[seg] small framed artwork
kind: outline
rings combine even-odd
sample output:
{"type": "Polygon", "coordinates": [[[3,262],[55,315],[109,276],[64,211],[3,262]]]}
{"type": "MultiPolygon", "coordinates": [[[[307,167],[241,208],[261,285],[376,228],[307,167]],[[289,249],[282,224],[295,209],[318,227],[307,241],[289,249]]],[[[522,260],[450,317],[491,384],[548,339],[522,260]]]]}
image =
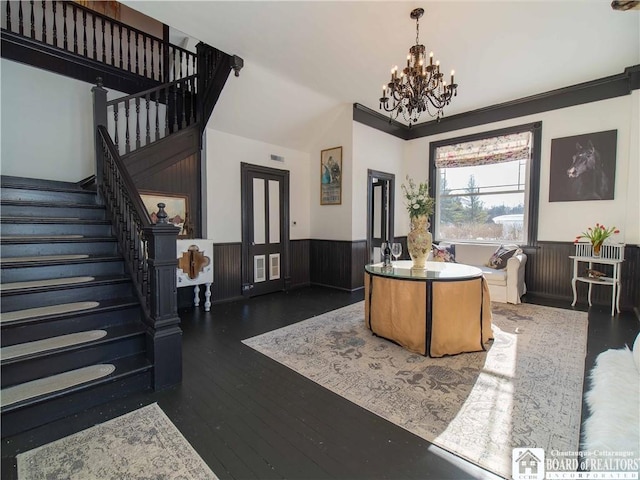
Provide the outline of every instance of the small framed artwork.
{"type": "Polygon", "coordinates": [[[549,202],[600,200],[614,200],[614,193],[616,162],[617,130],[611,130],[554,139],[551,142],[549,202]]]}
{"type": "Polygon", "coordinates": [[[168,222],[181,228],[178,238],[188,238],[191,230],[188,216],[189,200],[187,194],[178,194],[157,192],[141,191],[140,196],[154,224],[157,222],[158,203],[164,203],[168,222]]]}
{"type": "Polygon", "coordinates": [[[321,178],[320,201],[321,205],[340,205],[342,202],[342,146],[321,150],[321,178]]]}

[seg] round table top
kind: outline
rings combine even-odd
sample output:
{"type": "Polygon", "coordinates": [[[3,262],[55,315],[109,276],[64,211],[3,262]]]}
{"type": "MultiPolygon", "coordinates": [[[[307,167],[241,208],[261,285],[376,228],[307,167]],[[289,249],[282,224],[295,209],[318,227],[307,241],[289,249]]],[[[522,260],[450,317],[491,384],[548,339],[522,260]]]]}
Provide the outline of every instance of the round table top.
{"type": "Polygon", "coordinates": [[[411,280],[439,280],[448,281],[463,280],[482,277],[482,270],[476,267],[457,263],[443,262],[426,262],[426,269],[416,269],[412,268],[412,261],[408,260],[403,261],[394,261],[392,267],[383,267],[383,263],[371,264],[365,265],[365,271],[372,274],[392,278],[411,280]]]}

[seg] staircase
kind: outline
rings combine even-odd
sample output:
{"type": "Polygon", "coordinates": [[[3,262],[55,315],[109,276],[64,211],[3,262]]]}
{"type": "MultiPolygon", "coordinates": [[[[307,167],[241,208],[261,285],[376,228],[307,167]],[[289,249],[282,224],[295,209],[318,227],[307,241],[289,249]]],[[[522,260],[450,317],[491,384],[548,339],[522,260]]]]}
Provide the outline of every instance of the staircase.
{"type": "Polygon", "coordinates": [[[0,353],[2,436],[6,437],[130,393],[152,388],[153,369],[147,353],[147,332],[141,316],[141,307],[125,267],[104,208],[96,203],[96,194],[73,183],[6,177],[2,177],[0,194],[2,236],[1,241],[1,287],[2,311],[0,323],[2,348],[0,353]]]}

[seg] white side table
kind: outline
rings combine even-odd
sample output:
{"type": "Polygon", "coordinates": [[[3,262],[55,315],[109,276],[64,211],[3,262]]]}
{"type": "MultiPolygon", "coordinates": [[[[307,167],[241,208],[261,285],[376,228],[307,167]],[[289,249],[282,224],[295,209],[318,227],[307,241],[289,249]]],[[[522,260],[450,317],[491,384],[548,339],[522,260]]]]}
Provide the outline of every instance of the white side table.
{"type": "Polygon", "coordinates": [[[197,266],[195,269],[189,268],[185,269],[195,271],[185,271],[179,267],[176,269],[177,273],[177,287],[194,286],[194,306],[198,308],[200,301],[200,285],[205,284],[205,298],[204,307],[206,312],[210,311],[211,303],[211,285],[213,282],[213,240],[199,239],[177,239],[177,256],[179,260],[183,257],[193,255],[190,251],[191,249],[200,254],[199,258],[197,262],[189,262],[189,267],[197,266]]]}
{"type": "Polygon", "coordinates": [[[620,244],[610,245],[606,244],[602,246],[601,256],[595,258],[592,254],[591,245],[581,242],[576,245],[576,255],[569,256],[573,261],[573,275],[572,279],[573,299],[572,307],[576,305],[577,299],[577,290],[576,286],[577,282],[589,283],[588,292],[588,300],[589,306],[592,306],[591,297],[592,288],[593,284],[607,286],[612,288],[611,315],[615,315],[616,310],[620,312],[619,302],[620,298],[621,272],[621,265],[624,260],[624,245],[620,244]],[[580,262],[589,265],[583,268],[593,269],[594,264],[607,265],[613,265],[613,274],[609,277],[591,278],[580,274],[580,262]]]}

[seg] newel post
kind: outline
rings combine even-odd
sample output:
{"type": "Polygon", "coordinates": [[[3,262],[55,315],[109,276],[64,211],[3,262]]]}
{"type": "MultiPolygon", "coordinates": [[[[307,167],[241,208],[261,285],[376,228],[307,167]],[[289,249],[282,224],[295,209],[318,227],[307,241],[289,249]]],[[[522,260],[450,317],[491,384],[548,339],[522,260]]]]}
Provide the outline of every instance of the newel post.
{"type": "Polygon", "coordinates": [[[102,125],[107,128],[107,91],[103,86],[101,77],[96,78],[97,85],[92,88],[93,100],[93,124],[95,151],[95,166],[97,190],[99,203],[103,203],[101,187],[103,183],[103,170],[104,154],[98,132],[98,126],[102,125]]]}
{"type": "Polygon", "coordinates": [[[167,223],[167,215],[164,210],[165,204],[158,204],[158,223],[144,229],[144,233],[148,241],[149,303],[149,327],[147,337],[147,346],[154,365],[154,374],[153,379],[154,389],[159,390],[180,383],[182,378],[182,332],[180,326],[180,319],[177,314],[177,284],[176,279],[177,257],[177,237],[180,229],[172,224],[167,223]]]}

